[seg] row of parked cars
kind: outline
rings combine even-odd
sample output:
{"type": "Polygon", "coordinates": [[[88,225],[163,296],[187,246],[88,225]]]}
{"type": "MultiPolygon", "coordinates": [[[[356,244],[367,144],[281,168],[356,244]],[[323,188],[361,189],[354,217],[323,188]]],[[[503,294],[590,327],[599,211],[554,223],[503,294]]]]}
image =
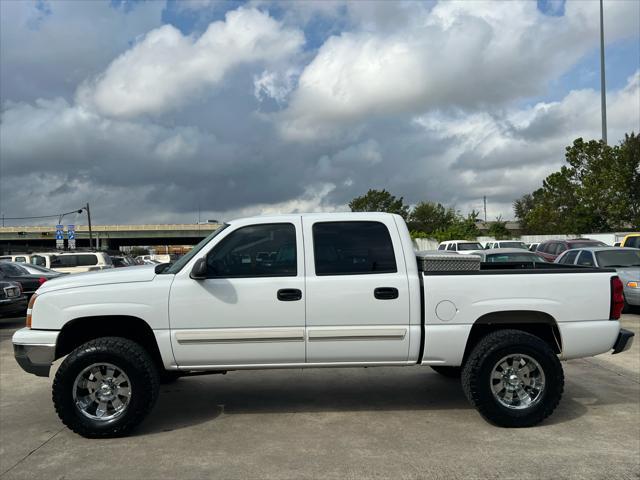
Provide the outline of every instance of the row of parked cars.
{"type": "Polygon", "coordinates": [[[125,255],[111,256],[104,252],[90,252],[68,252],[17,254],[0,256],[0,317],[6,317],[22,315],[26,312],[29,299],[43,283],[54,278],[64,275],[140,265],[161,263],[161,259],[151,256],[133,258],[125,255]]]}
{"type": "Polygon", "coordinates": [[[565,240],[551,240],[529,245],[519,241],[497,241],[489,242],[483,247],[479,242],[460,240],[453,240],[440,243],[438,249],[447,253],[472,254],[480,256],[482,262],[488,263],[511,262],[518,262],[535,265],[552,263],[576,267],[606,268],[615,269],[623,283],[625,303],[629,306],[640,307],[640,247],[640,233],[634,233],[626,236],[619,246],[610,246],[601,241],[581,238],[565,240]]]}

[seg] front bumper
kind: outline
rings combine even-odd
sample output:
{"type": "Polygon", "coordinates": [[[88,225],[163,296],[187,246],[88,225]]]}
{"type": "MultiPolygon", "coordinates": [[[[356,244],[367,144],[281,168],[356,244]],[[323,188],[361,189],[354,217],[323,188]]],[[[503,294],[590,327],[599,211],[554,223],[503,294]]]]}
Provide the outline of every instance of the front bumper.
{"type": "Polygon", "coordinates": [[[59,331],[37,330],[24,328],[15,332],[13,337],[14,355],[17,362],[23,370],[29,373],[45,377],[49,376],[50,369],[52,364],[55,359],[56,342],[59,331]]]}
{"type": "Polygon", "coordinates": [[[632,347],[633,341],[634,333],[630,331],[625,329],[621,329],[616,341],[613,346],[613,350],[612,354],[617,354],[628,350],[632,347]]]}

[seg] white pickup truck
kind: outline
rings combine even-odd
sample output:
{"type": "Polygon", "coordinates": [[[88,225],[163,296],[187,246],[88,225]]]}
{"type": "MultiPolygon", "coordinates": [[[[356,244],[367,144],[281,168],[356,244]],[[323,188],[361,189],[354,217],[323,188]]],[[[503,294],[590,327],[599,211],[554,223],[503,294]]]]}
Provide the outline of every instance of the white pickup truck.
{"type": "Polygon", "coordinates": [[[560,360],[624,351],[631,346],[633,333],[620,328],[618,319],[623,305],[622,284],[613,271],[559,266],[485,265],[478,271],[473,256],[416,256],[407,227],[400,216],[381,213],[343,213],[275,216],[243,219],[226,223],[174,264],[136,267],[69,276],[44,283],[30,302],[26,326],[13,335],[15,357],[25,371],[47,377],[54,360],[64,357],[53,382],[53,402],[62,422],[74,431],[88,437],[124,435],[145,417],[157,398],[160,380],[174,376],[247,369],[427,365],[446,376],[461,376],[464,393],[484,417],[498,426],[519,427],[535,425],[551,414],[562,396],[564,377],[560,360]]]}

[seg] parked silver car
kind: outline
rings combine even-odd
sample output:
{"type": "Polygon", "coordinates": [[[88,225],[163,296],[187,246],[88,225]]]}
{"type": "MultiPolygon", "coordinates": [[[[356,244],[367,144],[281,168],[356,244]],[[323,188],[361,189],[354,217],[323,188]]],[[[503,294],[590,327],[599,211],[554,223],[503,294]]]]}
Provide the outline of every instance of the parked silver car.
{"type": "Polygon", "coordinates": [[[490,249],[473,252],[474,255],[478,255],[482,258],[482,262],[492,263],[499,262],[532,262],[547,263],[543,257],[534,252],[531,252],[525,249],[519,248],[498,248],[494,249],[490,249]]]}
{"type": "Polygon", "coordinates": [[[575,249],[566,251],[556,259],[555,263],[604,268],[614,268],[623,282],[625,302],[631,306],[640,306],[640,249],[624,247],[589,247],[591,248],[575,249]]]}

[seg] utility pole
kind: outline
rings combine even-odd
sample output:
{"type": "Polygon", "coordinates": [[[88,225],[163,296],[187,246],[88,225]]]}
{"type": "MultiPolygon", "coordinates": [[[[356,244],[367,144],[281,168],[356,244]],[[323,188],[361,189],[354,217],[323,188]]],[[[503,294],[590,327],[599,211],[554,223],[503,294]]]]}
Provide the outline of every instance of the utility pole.
{"type": "Polygon", "coordinates": [[[484,212],[484,218],[485,224],[487,221],[487,207],[486,196],[483,196],[484,212]]]}
{"type": "Polygon", "coordinates": [[[88,220],[89,234],[89,248],[91,249],[93,244],[93,240],[92,229],[91,219],[89,203],[87,203],[85,207],[85,209],[87,213],[88,220]]]}
{"type": "Polygon", "coordinates": [[[601,102],[602,124],[602,140],[605,145],[607,144],[607,134],[606,111],[606,92],[605,69],[604,35],[603,8],[603,0],[600,0],[600,52],[601,74],[601,102]]]}

